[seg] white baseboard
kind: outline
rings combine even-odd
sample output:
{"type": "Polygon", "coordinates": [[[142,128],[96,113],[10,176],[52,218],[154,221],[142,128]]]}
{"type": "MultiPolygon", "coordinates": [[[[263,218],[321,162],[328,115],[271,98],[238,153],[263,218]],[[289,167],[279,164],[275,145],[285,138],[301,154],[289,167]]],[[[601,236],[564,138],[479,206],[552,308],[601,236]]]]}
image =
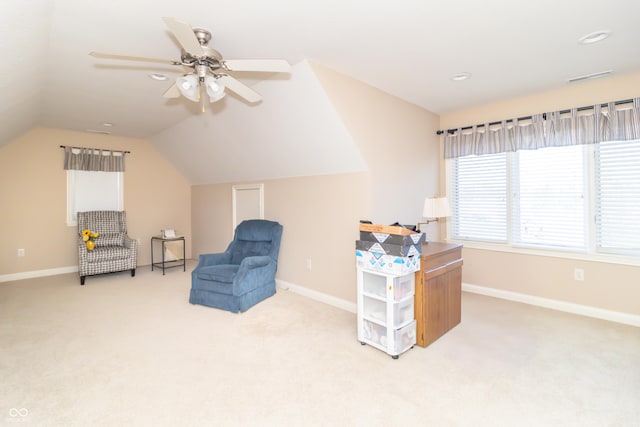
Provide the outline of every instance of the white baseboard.
{"type": "MultiPolygon", "coordinates": [[[[508,300],[551,309],[610,321],[640,327],[640,315],[636,315],[556,300],[503,290],[475,285],[467,283],[462,283],[462,291],[508,300]]],[[[276,279],[277,287],[353,313],[357,313],[357,305],[346,300],[284,281],[276,279]]],[[[78,266],[71,266],[58,268],[32,271],[10,274],[0,275],[0,283],[4,282],[78,272],[78,266]]]]}
{"type": "Polygon", "coordinates": [[[640,327],[640,316],[626,313],[602,309],[594,307],[540,297],[498,289],[463,283],[462,290],[467,292],[479,294],[507,300],[514,301],[556,310],[610,321],[640,327]]]}
{"type": "Polygon", "coordinates": [[[282,280],[276,279],[276,284],[279,289],[287,290],[318,301],[353,313],[357,313],[357,304],[320,292],[287,282],[282,280]]]}
{"type": "Polygon", "coordinates": [[[0,282],[3,282],[19,280],[48,276],[70,273],[78,272],[78,266],[71,266],[69,267],[65,267],[50,269],[31,271],[17,273],[11,274],[0,275],[0,282]]]}

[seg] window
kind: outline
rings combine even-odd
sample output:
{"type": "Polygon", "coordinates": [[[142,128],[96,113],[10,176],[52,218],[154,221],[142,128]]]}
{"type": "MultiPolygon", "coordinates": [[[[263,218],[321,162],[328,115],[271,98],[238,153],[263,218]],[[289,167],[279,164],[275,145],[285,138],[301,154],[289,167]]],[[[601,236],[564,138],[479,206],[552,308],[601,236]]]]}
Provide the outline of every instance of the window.
{"type": "Polygon", "coordinates": [[[534,150],[521,150],[511,154],[512,186],[512,215],[513,243],[525,246],[545,246],[584,251],[586,247],[585,224],[585,194],[583,146],[556,147],[534,150]]]}
{"type": "Polygon", "coordinates": [[[453,234],[455,238],[480,241],[507,242],[507,157],[505,153],[491,155],[462,157],[453,161],[452,172],[454,185],[452,189],[452,216],[457,219],[453,222],[453,234]]]}
{"type": "Polygon", "coordinates": [[[123,184],[124,172],[118,172],[83,171],[79,170],[67,170],[67,225],[72,226],[77,225],[77,219],[76,215],[79,211],[102,210],[123,210],[123,184]]]}
{"type": "Polygon", "coordinates": [[[621,254],[640,254],[640,140],[626,141],[607,142],[599,144],[595,147],[595,215],[597,248],[599,252],[621,254]]]}
{"type": "Polygon", "coordinates": [[[77,212],[95,210],[123,210],[123,189],[124,157],[129,151],[116,151],[83,147],[60,146],[64,149],[64,168],[67,174],[67,225],[72,226],[77,225],[77,212]]]}
{"type": "Polygon", "coordinates": [[[517,247],[530,247],[588,253],[600,253],[624,255],[640,255],[640,169],[640,140],[604,142],[597,144],[542,148],[537,150],[520,150],[515,152],[454,158],[449,160],[449,181],[452,204],[452,238],[462,240],[502,243],[517,247]]]}

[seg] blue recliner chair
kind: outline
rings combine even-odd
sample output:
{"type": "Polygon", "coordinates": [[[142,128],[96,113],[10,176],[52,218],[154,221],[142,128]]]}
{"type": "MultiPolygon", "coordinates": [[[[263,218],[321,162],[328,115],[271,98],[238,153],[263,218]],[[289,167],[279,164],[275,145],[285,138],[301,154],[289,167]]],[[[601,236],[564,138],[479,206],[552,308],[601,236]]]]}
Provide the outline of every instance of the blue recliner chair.
{"type": "Polygon", "coordinates": [[[275,275],[277,267],[277,261],[283,227],[277,222],[265,220],[245,220],[237,226],[233,240],[224,253],[206,254],[200,255],[198,266],[192,271],[192,285],[189,302],[236,312],[243,312],[259,302],[275,294],[275,275]]]}

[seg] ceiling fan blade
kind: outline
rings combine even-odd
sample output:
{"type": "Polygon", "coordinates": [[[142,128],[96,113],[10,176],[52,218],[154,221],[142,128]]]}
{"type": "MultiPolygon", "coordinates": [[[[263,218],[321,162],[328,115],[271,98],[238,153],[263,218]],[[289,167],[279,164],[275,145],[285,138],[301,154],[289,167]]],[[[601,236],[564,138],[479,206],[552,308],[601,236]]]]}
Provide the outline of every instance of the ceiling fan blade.
{"type": "Polygon", "coordinates": [[[178,98],[182,95],[181,94],[176,83],[173,84],[173,85],[166,90],[162,96],[165,98],[178,98]]]}
{"type": "Polygon", "coordinates": [[[163,17],[162,19],[172,32],[180,44],[186,52],[194,56],[199,57],[204,55],[203,49],[197,39],[192,28],[189,24],[170,17],[163,17]]]}
{"type": "Polygon", "coordinates": [[[170,59],[153,57],[137,56],[116,54],[101,52],[92,51],[88,54],[97,58],[114,59],[123,60],[138,61],[155,62],[168,64],[175,65],[181,65],[180,61],[170,59]]]}
{"type": "Polygon", "coordinates": [[[262,99],[261,95],[254,91],[250,88],[236,79],[230,76],[226,75],[219,76],[219,78],[226,88],[227,88],[251,103],[255,103],[261,101],[262,99]]]}
{"type": "Polygon", "coordinates": [[[237,60],[223,60],[225,67],[230,71],[243,71],[266,72],[290,72],[291,67],[286,60],[278,59],[241,59],[237,60]]]}

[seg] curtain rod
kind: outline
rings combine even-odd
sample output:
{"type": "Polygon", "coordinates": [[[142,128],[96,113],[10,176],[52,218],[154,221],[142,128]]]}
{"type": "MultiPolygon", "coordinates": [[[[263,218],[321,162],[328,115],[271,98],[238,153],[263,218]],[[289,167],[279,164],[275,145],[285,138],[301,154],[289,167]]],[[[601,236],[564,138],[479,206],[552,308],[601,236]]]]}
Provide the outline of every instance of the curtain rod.
{"type": "MultiPolygon", "coordinates": [[[[446,132],[449,134],[454,134],[458,130],[465,130],[472,129],[473,125],[460,128],[452,129],[445,130],[447,131],[440,130],[436,131],[437,135],[441,135],[446,132]]],[[[633,98],[614,102],[614,105],[618,105],[625,104],[633,102],[633,98]]],[[[577,111],[584,111],[595,108],[592,106],[585,106],[581,107],[577,107],[577,111]]],[[[526,116],[517,118],[518,121],[523,120],[528,120],[532,119],[532,116],[526,116]]],[[[558,112],[561,114],[565,114],[571,112],[572,109],[566,109],[558,112]]],[[[487,124],[490,126],[500,124],[503,122],[501,121],[493,122],[487,124]]],[[[609,103],[604,103],[599,106],[603,107],[607,107],[609,103]]],[[[512,123],[514,119],[509,119],[504,122],[508,123],[512,123]]],[[[481,125],[476,125],[476,127],[484,127],[486,124],[479,124],[481,125]]],[[[546,113],[542,114],[544,120],[546,120],[546,113]]]]}
{"type": "MultiPolygon", "coordinates": [[[[132,153],[129,151],[124,151],[108,149],[93,148],[89,148],[93,150],[112,151],[110,152],[118,151],[122,152],[126,154],[132,153]]],[[[66,148],[68,147],[74,149],[79,149],[88,148],[86,147],[77,147],[61,145],[58,147],[62,148],[66,148]]]]}

